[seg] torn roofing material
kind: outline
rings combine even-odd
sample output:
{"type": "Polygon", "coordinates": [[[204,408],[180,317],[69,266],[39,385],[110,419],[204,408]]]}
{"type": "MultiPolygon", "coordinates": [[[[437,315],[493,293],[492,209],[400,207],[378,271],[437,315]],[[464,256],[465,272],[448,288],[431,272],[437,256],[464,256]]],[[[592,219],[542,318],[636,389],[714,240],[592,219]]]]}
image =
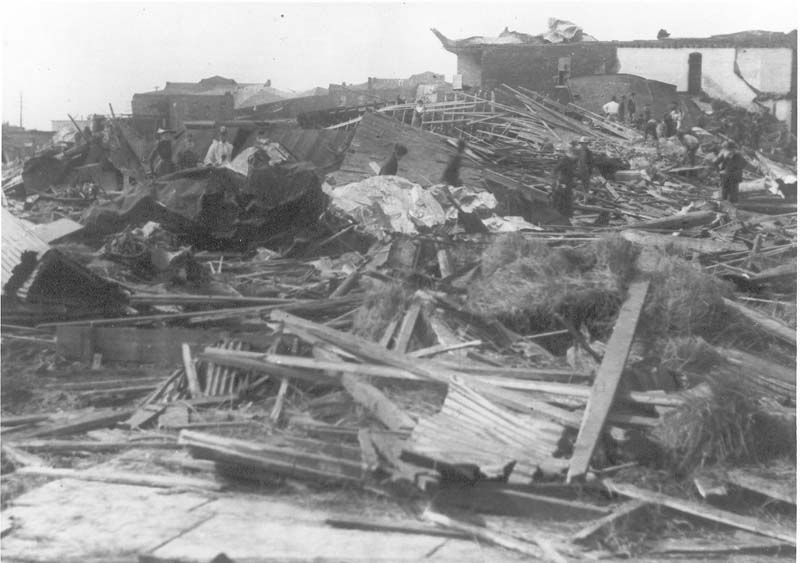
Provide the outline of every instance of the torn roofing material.
{"type": "Polygon", "coordinates": [[[2,247],[0,251],[2,255],[2,276],[1,283],[4,288],[12,276],[14,269],[22,262],[23,254],[27,252],[33,252],[39,258],[50,249],[49,245],[36,235],[34,231],[17,218],[3,206],[2,211],[2,247]]]}

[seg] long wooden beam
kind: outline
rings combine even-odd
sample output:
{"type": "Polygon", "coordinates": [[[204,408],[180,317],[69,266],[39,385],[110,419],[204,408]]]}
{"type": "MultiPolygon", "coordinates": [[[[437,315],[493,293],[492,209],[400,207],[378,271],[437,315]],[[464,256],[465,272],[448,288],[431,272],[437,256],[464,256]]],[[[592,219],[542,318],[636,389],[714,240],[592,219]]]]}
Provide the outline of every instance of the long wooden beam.
{"type": "Polygon", "coordinates": [[[719,509],[692,501],[677,498],[631,485],[614,482],[610,480],[604,480],[603,484],[612,492],[631,498],[642,500],[652,504],[656,504],[712,521],[720,523],[784,541],[792,545],[796,545],[796,534],[794,530],[786,529],[771,523],[719,509]]]}
{"type": "Polygon", "coordinates": [[[590,460],[616,395],[617,389],[632,343],[638,321],[649,286],[649,280],[639,280],[632,283],[629,289],[628,296],[621,308],[612,334],[607,344],[605,354],[598,370],[584,414],[567,475],[568,482],[578,476],[584,475],[589,467],[590,460]]]}

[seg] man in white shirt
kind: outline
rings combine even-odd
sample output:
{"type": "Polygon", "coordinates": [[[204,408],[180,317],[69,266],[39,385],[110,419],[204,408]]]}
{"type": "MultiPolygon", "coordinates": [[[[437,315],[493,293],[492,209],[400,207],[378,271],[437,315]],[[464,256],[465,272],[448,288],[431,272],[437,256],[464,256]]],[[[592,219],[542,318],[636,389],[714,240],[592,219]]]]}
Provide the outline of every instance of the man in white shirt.
{"type": "Polygon", "coordinates": [[[227,139],[227,130],[225,126],[220,126],[218,138],[214,139],[206,155],[204,162],[205,166],[221,166],[231,161],[232,158],[233,146],[227,139]]]}
{"type": "Polygon", "coordinates": [[[616,120],[619,112],[620,106],[617,101],[615,96],[612,96],[611,100],[605,104],[602,108],[606,116],[606,118],[612,121],[616,120]]]}

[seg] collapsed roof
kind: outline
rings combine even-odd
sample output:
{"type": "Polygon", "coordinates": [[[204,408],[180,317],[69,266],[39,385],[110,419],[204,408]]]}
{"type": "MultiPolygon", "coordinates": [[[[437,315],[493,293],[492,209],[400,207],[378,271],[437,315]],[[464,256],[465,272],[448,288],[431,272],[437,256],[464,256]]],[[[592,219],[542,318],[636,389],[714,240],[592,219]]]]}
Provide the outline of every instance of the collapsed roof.
{"type": "Polygon", "coordinates": [[[496,45],[542,45],[562,43],[572,43],[598,40],[594,37],[585,33],[581,27],[569,21],[555,18],[548,18],[548,30],[544,33],[537,35],[531,35],[514,31],[510,31],[507,27],[496,37],[475,36],[458,40],[449,39],[433,27],[432,31],[442,43],[447,50],[496,45]]]}

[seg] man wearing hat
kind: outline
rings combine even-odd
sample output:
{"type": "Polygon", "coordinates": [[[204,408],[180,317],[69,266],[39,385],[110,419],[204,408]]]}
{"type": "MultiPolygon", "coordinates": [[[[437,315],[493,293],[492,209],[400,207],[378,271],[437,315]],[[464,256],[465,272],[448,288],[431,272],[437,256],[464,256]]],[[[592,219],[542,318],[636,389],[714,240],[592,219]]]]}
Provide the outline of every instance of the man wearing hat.
{"type": "Polygon", "coordinates": [[[181,170],[196,168],[198,165],[199,157],[195,151],[195,142],[192,134],[188,134],[185,139],[182,150],[178,152],[176,160],[177,160],[178,169],[181,170]]]}
{"type": "Polygon", "coordinates": [[[577,173],[578,177],[581,181],[584,192],[589,192],[590,180],[593,167],[593,155],[589,147],[589,139],[586,137],[581,137],[578,142],[578,146],[576,151],[578,156],[577,173]]]}
{"type": "Polygon", "coordinates": [[[566,218],[572,217],[573,211],[573,190],[574,182],[578,172],[578,163],[579,155],[574,142],[568,148],[565,154],[557,163],[554,169],[554,185],[550,197],[553,208],[566,218]]]}
{"type": "Polygon", "coordinates": [[[738,152],[736,143],[727,140],[714,163],[720,172],[721,190],[721,199],[734,203],[738,202],[738,194],[739,184],[742,180],[742,173],[747,164],[743,156],[738,152]]]}
{"type": "Polygon", "coordinates": [[[220,126],[218,137],[213,140],[203,163],[207,166],[221,166],[231,161],[232,158],[233,146],[228,140],[227,135],[227,128],[224,126],[220,126]]]}
{"type": "Polygon", "coordinates": [[[149,165],[151,173],[157,177],[163,176],[175,171],[175,165],[172,159],[173,154],[172,141],[169,136],[170,131],[159,128],[156,133],[158,140],[156,145],[149,157],[149,165]],[[157,159],[157,165],[154,165],[157,159]]]}

